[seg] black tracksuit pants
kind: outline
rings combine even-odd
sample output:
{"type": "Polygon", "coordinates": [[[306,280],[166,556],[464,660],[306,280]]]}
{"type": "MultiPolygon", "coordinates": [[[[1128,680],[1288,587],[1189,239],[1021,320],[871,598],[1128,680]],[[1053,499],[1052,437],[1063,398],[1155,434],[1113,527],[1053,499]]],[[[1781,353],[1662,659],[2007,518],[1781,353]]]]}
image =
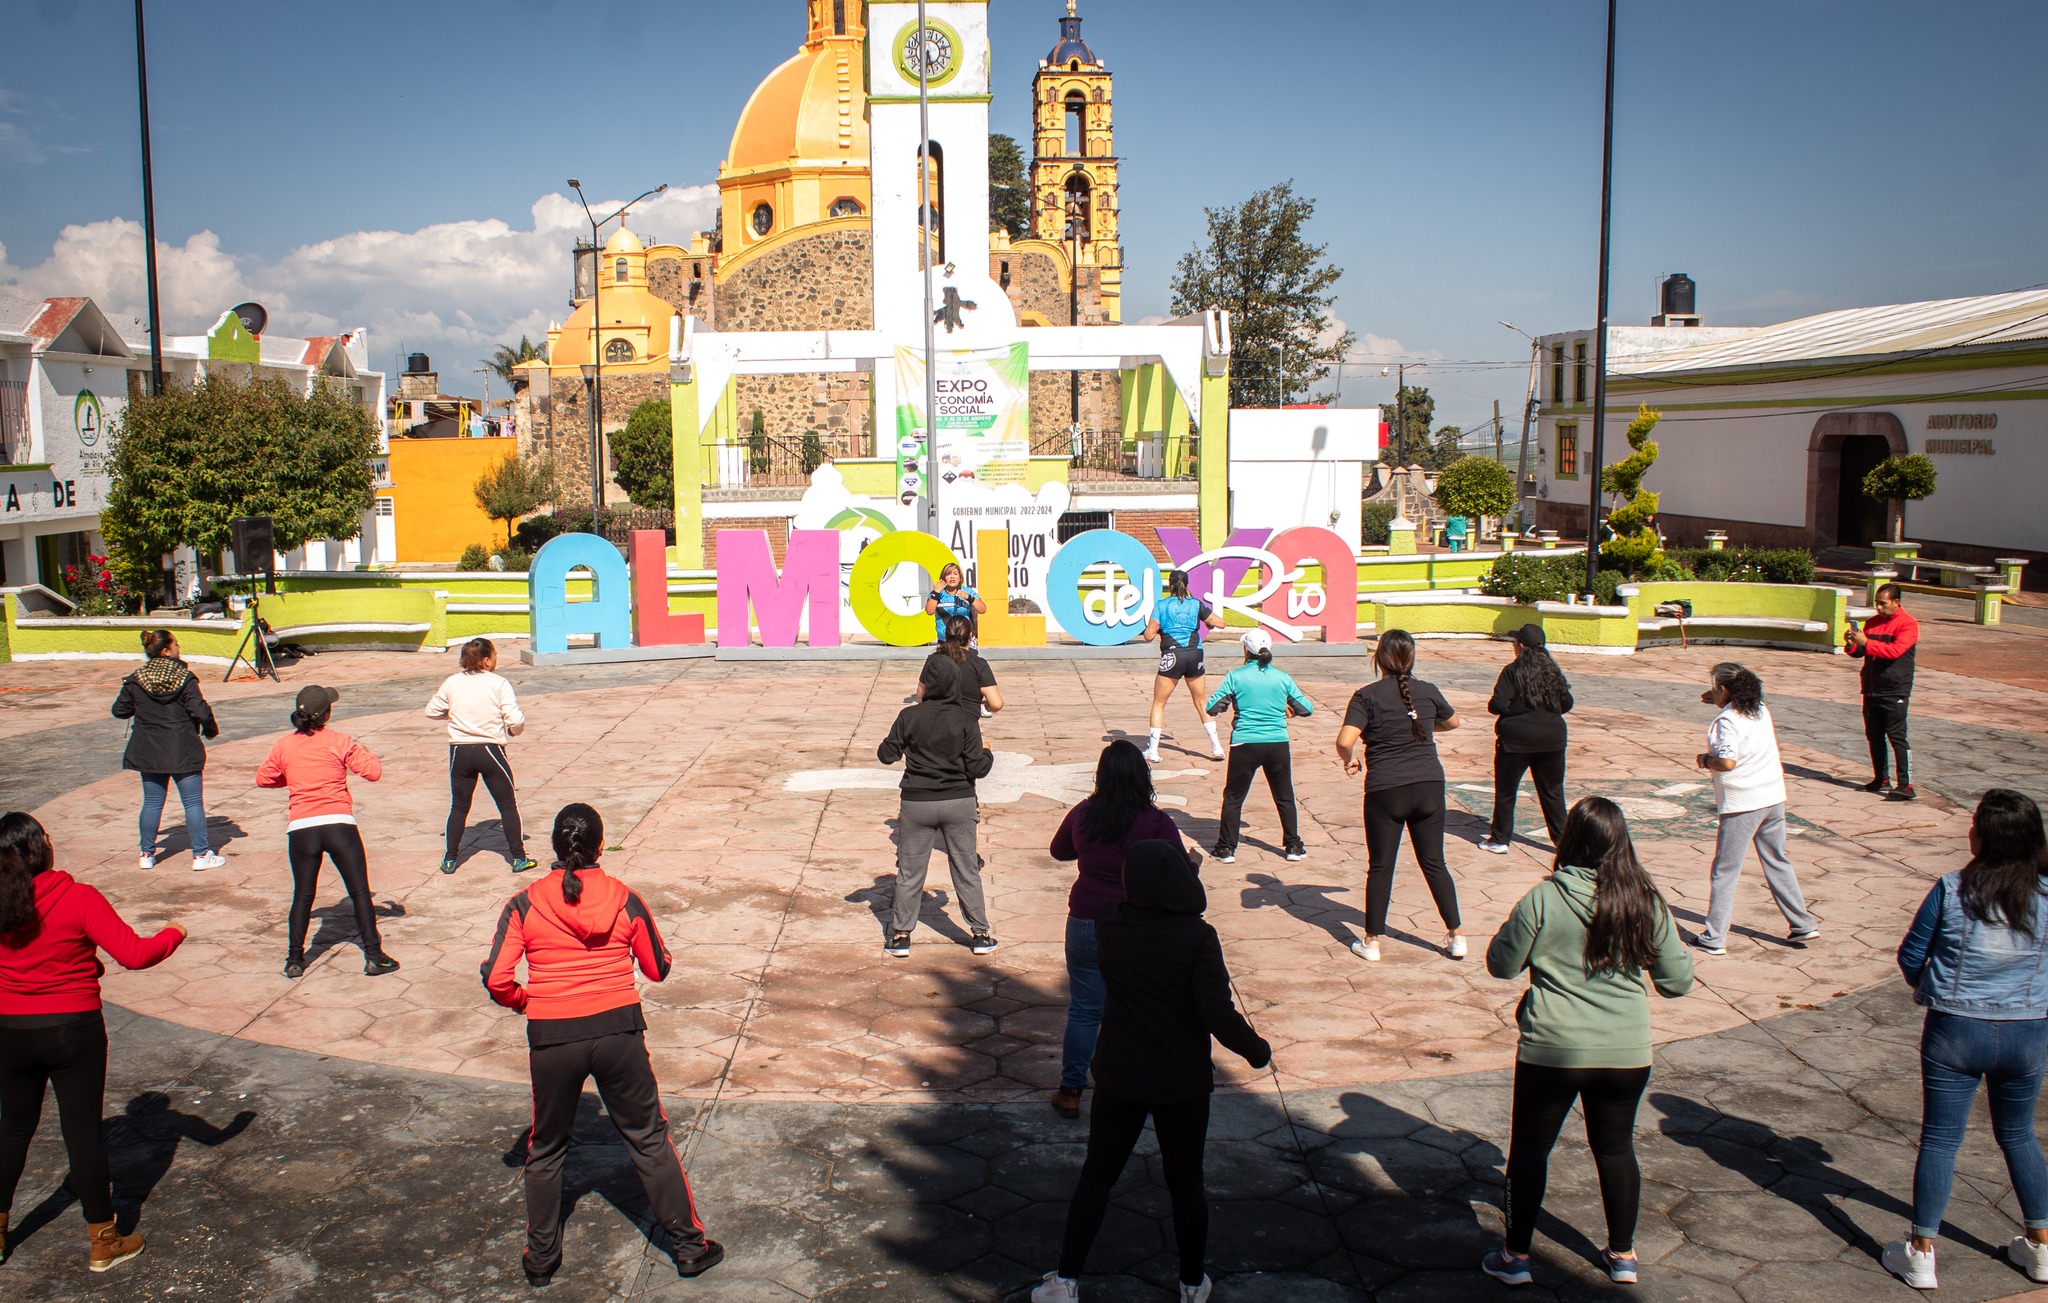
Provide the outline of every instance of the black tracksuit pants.
{"type": "Polygon", "coordinates": [[[1546,1189],[1548,1158],[1575,1099],[1582,1103],[1588,1142],[1594,1158],[1608,1230],[1608,1248],[1624,1254],[1632,1250],[1639,1209],[1641,1178],[1632,1138],[1635,1117],[1651,1068],[1560,1068],[1517,1061],[1513,1088],[1510,1150],[1506,1166],[1506,1248],[1518,1254],[1528,1254],[1546,1189]]]}
{"type": "Polygon", "coordinates": [[[1181,1282],[1192,1285],[1203,1280],[1208,1230],[1208,1214],[1203,1176],[1203,1160],[1210,1106],[1207,1094],[1191,1101],[1148,1104],[1097,1091],[1091,1111],[1088,1144],[1082,1173],[1068,1210],[1057,1269],[1059,1275],[1075,1279],[1082,1274],[1090,1248],[1101,1229],[1114,1186],[1143,1131],[1148,1114],[1153,1123],[1176,1236],[1181,1282]]]}
{"type": "Polygon", "coordinates": [[[1234,850],[1238,844],[1243,804],[1256,774],[1262,769],[1280,821],[1285,849],[1290,849],[1300,842],[1296,804],[1291,778],[1291,753],[1289,742],[1239,743],[1233,741],[1229,754],[1218,835],[1215,845],[1216,851],[1234,850]]]}
{"type": "Polygon", "coordinates": [[[521,823],[516,801],[513,775],[503,745],[495,743],[451,743],[449,764],[451,805],[445,831],[445,859],[457,859],[477,781],[481,779],[499,811],[509,857],[516,862],[525,858],[521,823]]]}
{"type": "Polygon", "coordinates": [[[1404,829],[1446,929],[1455,930],[1462,926],[1455,885],[1445,860],[1444,835],[1446,812],[1444,783],[1440,780],[1401,785],[1367,792],[1364,801],[1364,821],[1369,865],[1366,892],[1366,933],[1376,937],[1385,934],[1395,868],[1404,829]]]}
{"type": "Polygon", "coordinates": [[[1512,841],[1520,782],[1524,771],[1533,779],[1547,832],[1554,848],[1558,843],[1567,813],[1563,788],[1566,764],[1566,751],[1534,753],[1497,750],[1494,765],[1494,803],[1490,835],[1495,843],[1506,844],[1512,841]]]}
{"type": "Polygon", "coordinates": [[[1897,783],[1901,786],[1910,785],[1908,729],[1909,696],[1868,696],[1863,697],[1863,718],[1875,779],[1882,780],[1890,777],[1887,749],[1896,757],[1897,783]]]}
{"type": "Polygon", "coordinates": [[[527,1224],[526,1270],[551,1275],[562,1262],[560,1202],[562,1175],[585,1079],[594,1078],[606,1112],[628,1150],[656,1222],[668,1232],[675,1257],[680,1261],[702,1253],[705,1237],[687,1177],[673,1143],[642,1032],[634,1030],[529,1050],[533,1101],[533,1125],[524,1172],[527,1224]]]}
{"type": "Polygon", "coordinates": [[[67,1017],[54,1025],[28,1027],[0,1024],[0,1212],[9,1212],[41,1114],[47,1086],[55,1091],[60,1129],[71,1169],[66,1182],[79,1201],[88,1224],[114,1221],[109,1168],[101,1128],[107,1065],[107,1035],[102,1015],[97,1011],[67,1017]]]}
{"type": "Polygon", "coordinates": [[[288,857],[295,887],[288,920],[288,957],[302,958],[323,856],[332,860],[353,903],[361,946],[366,956],[383,953],[367,873],[366,851],[356,824],[328,824],[288,831],[288,857]]]}

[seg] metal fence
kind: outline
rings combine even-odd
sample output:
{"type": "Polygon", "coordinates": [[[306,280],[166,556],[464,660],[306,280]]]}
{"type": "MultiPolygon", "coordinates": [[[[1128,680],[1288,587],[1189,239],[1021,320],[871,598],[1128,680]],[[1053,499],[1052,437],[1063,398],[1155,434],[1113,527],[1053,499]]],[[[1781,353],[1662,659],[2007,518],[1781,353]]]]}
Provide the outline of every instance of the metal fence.
{"type": "Polygon", "coordinates": [[[1064,428],[1033,435],[1032,455],[1069,457],[1069,478],[1073,483],[1149,479],[1192,479],[1196,476],[1198,436],[1191,434],[1174,438],[1158,434],[1128,440],[1118,431],[1064,428]]]}
{"type": "Polygon", "coordinates": [[[716,444],[710,450],[714,468],[714,483],[721,487],[808,487],[812,472],[835,455],[825,437],[814,433],[794,438],[749,433],[735,443],[716,444]]]}

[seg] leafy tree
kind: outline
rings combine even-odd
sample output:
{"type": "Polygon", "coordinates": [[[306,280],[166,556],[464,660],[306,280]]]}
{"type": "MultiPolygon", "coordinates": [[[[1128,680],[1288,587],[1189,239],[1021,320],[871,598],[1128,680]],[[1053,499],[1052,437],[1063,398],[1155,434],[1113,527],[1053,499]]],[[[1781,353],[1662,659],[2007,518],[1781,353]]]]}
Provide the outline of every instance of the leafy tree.
{"type": "Polygon", "coordinates": [[[665,399],[648,399],[635,408],[624,428],[611,436],[611,447],[617,465],[616,480],[636,505],[652,509],[666,509],[674,506],[672,415],[670,402],[665,399]]]}
{"type": "Polygon", "coordinates": [[[1324,260],[1325,246],[1306,243],[1301,231],[1315,211],[1315,200],[1295,195],[1291,180],[1261,191],[1235,207],[1206,209],[1208,238],[1181,257],[1171,285],[1171,312],[1177,316],[1221,308],[1232,313],[1230,400],[1234,407],[1263,407],[1291,401],[1330,402],[1332,394],[1305,392],[1326,377],[1356,339],[1353,331],[1323,342],[1332,322],[1333,288],[1343,271],[1324,260]]]}
{"type": "Polygon", "coordinates": [[[533,343],[527,336],[522,335],[517,345],[500,344],[495,347],[487,363],[491,371],[510,384],[521,379],[515,370],[521,363],[542,357],[542,347],[533,343]]]}
{"type": "Polygon", "coordinates": [[[1892,520],[1892,542],[1901,541],[1903,532],[1903,502],[1925,499],[1935,493],[1937,474],[1935,464],[1925,454],[1896,454],[1886,458],[1866,475],[1861,486],[1863,493],[1870,498],[1889,503],[1892,520]]]}
{"type": "Polygon", "coordinates": [[[1624,505],[1608,513],[1607,524],[1614,536],[1600,544],[1603,557],[1632,577],[1662,564],[1664,557],[1654,519],[1659,503],[1659,494],[1641,488],[1642,479],[1659,456],[1659,445],[1649,437],[1662,415],[1640,404],[1638,414],[1625,430],[1632,455],[1603,469],[1602,488],[1606,494],[1620,493],[1626,500],[1624,505]]]}
{"type": "Polygon", "coordinates": [[[992,132],[989,137],[989,206],[991,231],[1005,231],[1014,239],[1026,237],[1030,232],[1032,199],[1023,157],[1016,140],[1005,134],[992,132]]]}
{"type": "Polygon", "coordinates": [[[556,493],[556,473],[552,462],[544,458],[528,461],[511,454],[483,474],[473,485],[473,494],[478,504],[491,519],[505,522],[508,547],[512,541],[512,523],[552,500],[556,493]]]}
{"type": "Polygon", "coordinates": [[[1439,473],[1434,497],[1447,514],[1470,517],[1504,516],[1513,509],[1516,497],[1512,473],[1499,463],[1483,457],[1467,456],[1460,459],[1439,473]]]}
{"type": "Polygon", "coordinates": [[[817,430],[813,429],[805,431],[801,443],[801,457],[803,474],[809,475],[820,467],[827,459],[823,441],[817,430]]]}
{"type": "Polygon", "coordinates": [[[312,539],[354,539],[373,500],[370,459],[378,454],[377,425],[359,403],[334,385],[318,384],[304,396],[276,376],[244,382],[210,376],[192,388],[170,385],[161,394],[131,397],[115,430],[108,499],[101,525],[116,573],[137,590],[153,591],[161,585],[160,555],[184,544],[211,558],[229,546],[232,519],[247,515],[270,516],[278,550],[291,550],[312,539]]]}
{"type": "Polygon", "coordinates": [[[1401,386],[1399,402],[1380,404],[1381,419],[1389,425],[1388,445],[1380,451],[1379,460],[1383,465],[1397,465],[1405,447],[1406,464],[1441,470],[1464,456],[1459,446],[1463,433],[1459,426],[1443,426],[1430,433],[1436,405],[1428,390],[1421,386],[1401,386]]]}

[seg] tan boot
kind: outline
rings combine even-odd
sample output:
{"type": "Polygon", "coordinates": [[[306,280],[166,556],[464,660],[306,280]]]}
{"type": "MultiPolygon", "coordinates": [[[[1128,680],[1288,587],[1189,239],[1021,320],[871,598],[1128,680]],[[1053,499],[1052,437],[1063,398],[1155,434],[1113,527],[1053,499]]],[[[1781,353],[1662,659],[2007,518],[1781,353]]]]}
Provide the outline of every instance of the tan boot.
{"type": "Polygon", "coordinates": [[[89,1270],[95,1273],[104,1272],[116,1265],[138,1255],[143,1251],[144,1239],[139,1233],[123,1236],[118,1233],[116,1222],[88,1223],[89,1245],[89,1270]]]}

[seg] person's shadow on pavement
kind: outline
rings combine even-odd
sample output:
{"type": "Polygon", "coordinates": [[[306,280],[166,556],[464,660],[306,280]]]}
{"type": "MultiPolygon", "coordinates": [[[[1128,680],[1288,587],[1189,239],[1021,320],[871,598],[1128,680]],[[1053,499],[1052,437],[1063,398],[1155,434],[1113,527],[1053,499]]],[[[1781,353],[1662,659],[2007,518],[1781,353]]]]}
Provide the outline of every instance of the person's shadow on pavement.
{"type": "MultiPolygon", "coordinates": [[[[122,1114],[102,1121],[103,1140],[112,1174],[112,1192],[117,1224],[124,1234],[134,1229],[142,1208],[173,1164],[181,1144],[188,1139],[212,1148],[240,1136],[258,1114],[243,1109],[225,1126],[216,1126],[203,1117],[172,1109],[167,1094],[147,1090],[126,1103],[122,1114]]],[[[78,1201],[67,1181],[8,1230],[9,1253],[78,1201]]]]}

